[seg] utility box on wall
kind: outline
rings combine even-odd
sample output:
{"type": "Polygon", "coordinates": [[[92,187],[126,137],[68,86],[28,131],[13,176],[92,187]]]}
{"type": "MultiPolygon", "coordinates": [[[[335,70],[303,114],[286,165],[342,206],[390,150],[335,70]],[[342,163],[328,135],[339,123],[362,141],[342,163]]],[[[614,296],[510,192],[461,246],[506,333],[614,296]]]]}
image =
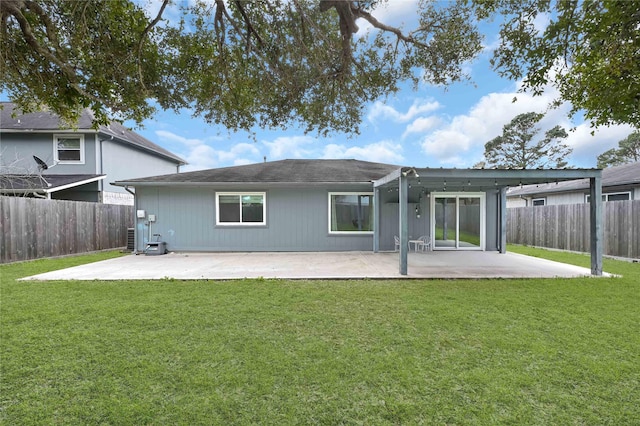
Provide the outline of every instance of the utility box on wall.
{"type": "Polygon", "coordinates": [[[166,253],[166,242],[162,241],[158,241],[154,242],[148,242],[145,249],[145,255],[162,255],[166,253]]]}

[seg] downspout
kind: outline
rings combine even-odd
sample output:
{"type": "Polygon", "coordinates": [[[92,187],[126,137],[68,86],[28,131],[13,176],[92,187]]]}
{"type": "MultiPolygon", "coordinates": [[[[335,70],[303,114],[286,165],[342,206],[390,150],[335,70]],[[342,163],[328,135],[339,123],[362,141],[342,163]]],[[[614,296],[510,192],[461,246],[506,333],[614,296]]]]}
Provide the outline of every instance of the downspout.
{"type": "Polygon", "coordinates": [[[137,249],[138,247],[138,241],[137,216],[136,211],[137,213],[137,198],[135,192],[131,191],[127,185],[123,188],[129,193],[134,196],[134,249],[133,254],[137,255],[138,253],[137,249]]]}

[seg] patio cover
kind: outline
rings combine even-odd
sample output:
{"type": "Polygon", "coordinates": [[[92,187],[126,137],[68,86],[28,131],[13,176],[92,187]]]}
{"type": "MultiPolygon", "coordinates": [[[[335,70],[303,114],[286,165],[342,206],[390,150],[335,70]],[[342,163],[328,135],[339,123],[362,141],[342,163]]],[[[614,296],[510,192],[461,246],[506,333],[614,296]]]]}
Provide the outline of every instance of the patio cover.
{"type": "Polygon", "coordinates": [[[27,175],[7,174],[0,177],[0,193],[7,194],[32,194],[47,198],[51,198],[51,193],[80,186],[104,179],[107,175],[89,174],[73,174],[27,175]]]}
{"type": "Polygon", "coordinates": [[[380,179],[374,181],[374,202],[377,210],[374,216],[374,251],[378,251],[380,234],[379,225],[380,190],[391,187],[399,189],[399,229],[400,245],[399,268],[402,275],[407,275],[409,194],[411,188],[421,188],[430,191],[484,192],[493,190],[497,192],[500,200],[499,217],[499,252],[506,253],[506,188],[523,185],[542,184],[582,179],[589,179],[590,197],[590,225],[591,271],[592,275],[602,275],[602,195],[602,170],[598,169],[456,169],[401,167],[380,179]]]}

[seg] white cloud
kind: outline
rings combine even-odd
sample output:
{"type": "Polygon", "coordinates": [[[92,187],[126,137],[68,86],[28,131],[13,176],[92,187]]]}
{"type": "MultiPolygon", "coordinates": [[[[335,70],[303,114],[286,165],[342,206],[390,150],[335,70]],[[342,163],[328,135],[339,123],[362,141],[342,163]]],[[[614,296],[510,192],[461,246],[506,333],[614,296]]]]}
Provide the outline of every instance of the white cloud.
{"type": "Polygon", "coordinates": [[[327,159],[339,159],[352,158],[367,161],[397,164],[401,163],[404,159],[401,153],[403,149],[401,145],[388,140],[378,142],[362,146],[354,146],[348,147],[344,145],[334,144],[329,144],[324,147],[322,158],[327,159]]]}
{"type": "Polygon", "coordinates": [[[437,101],[430,99],[424,99],[420,100],[415,100],[413,103],[405,113],[400,112],[391,106],[387,105],[380,101],[376,101],[373,105],[368,115],[368,120],[372,122],[376,122],[378,118],[387,119],[397,122],[403,123],[409,121],[415,117],[424,113],[429,113],[439,109],[441,105],[437,101]]]}
{"type": "Polygon", "coordinates": [[[569,164],[579,167],[595,167],[597,155],[612,147],[617,146],[617,142],[628,135],[632,130],[631,126],[623,125],[611,126],[595,130],[595,134],[591,136],[592,129],[589,122],[573,125],[566,116],[570,105],[565,104],[556,109],[548,110],[549,103],[557,96],[557,91],[548,86],[543,95],[535,97],[529,94],[513,92],[501,93],[491,93],[482,97],[467,113],[453,117],[443,126],[424,136],[421,142],[422,151],[427,155],[431,163],[460,167],[470,167],[480,159],[486,142],[502,133],[502,127],[517,115],[528,112],[547,112],[538,125],[543,131],[559,124],[569,131],[569,136],[565,142],[575,150],[569,159],[569,164]]]}
{"type": "Polygon", "coordinates": [[[569,136],[565,142],[574,149],[571,157],[574,163],[580,167],[595,167],[597,163],[597,156],[605,151],[609,149],[618,147],[618,142],[626,137],[634,130],[631,126],[625,125],[621,125],[606,127],[595,129],[591,128],[589,123],[584,123],[577,126],[574,130],[569,132],[569,136]]]}
{"type": "MultiPolygon", "coordinates": [[[[194,138],[186,138],[165,130],[159,130],[155,132],[161,145],[171,143],[181,145],[174,151],[179,155],[183,157],[189,164],[183,167],[181,171],[191,171],[231,165],[246,164],[259,161],[260,157],[260,151],[254,144],[246,143],[245,142],[234,144],[227,150],[216,149],[210,145],[205,140],[194,138]],[[245,156],[253,156],[254,160],[251,160],[245,156]]],[[[220,138],[214,138],[218,143],[220,138]]]]}
{"type": "Polygon", "coordinates": [[[453,125],[448,128],[436,131],[431,134],[422,141],[422,148],[428,159],[436,158],[438,162],[451,166],[459,166],[461,162],[460,154],[467,152],[470,148],[473,141],[472,136],[466,132],[455,129],[453,125]]]}
{"type": "Polygon", "coordinates": [[[431,116],[427,117],[422,117],[418,118],[411,123],[407,126],[405,131],[402,136],[403,140],[407,135],[414,133],[423,133],[436,127],[440,125],[442,121],[442,119],[436,116],[431,116]]]}
{"type": "Polygon", "coordinates": [[[188,146],[194,147],[200,145],[204,143],[201,139],[191,139],[183,137],[184,136],[177,135],[169,131],[163,130],[158,130],[154,133],[163,141],[176,142],[188,146]]]}
{"type": "Polygon", "coordinates": [[[276,138],[273,142],[263,141],[261,143],[269,149],[269,154],[268,158],[270,161],[288,158],[305,158],[312,154],[313,149],[309,146],[315,142],[314,138],[307,136],[285,136],[276,138]]]}
{"type": "MultiPolygon", "coordinates": [[[[456,166],[470,167],[475,162],[487,141],[501,134],[503,125],[519,114],[532,111],[544,113],[554,95],[550,92],[542,96],[536,97],[526,94],[520,94],[513,92],[506,93],[491,93],[482,97],[470,110],[468,114],[459,115],[452,118],[442,127],[424,137],[421,143],[423,152],[437,163],[456,166]],[[514,98],[518,98],[516,102],[512,102],[514,98]]],[[[556,120],[555,125],[566,110],[561,109],[553,111],[545,118],[545,122],[556,120]]]]}

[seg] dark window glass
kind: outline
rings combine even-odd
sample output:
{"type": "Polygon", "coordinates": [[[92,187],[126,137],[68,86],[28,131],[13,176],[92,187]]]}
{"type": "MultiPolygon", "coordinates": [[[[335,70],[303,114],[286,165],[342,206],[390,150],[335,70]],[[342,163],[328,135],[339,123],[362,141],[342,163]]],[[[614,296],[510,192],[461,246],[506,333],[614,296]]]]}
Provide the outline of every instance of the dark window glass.
{"type": "Polygon", "coordinates": [[[373,225],[373,204],[371,195],[365,195],[350,194],[346,195],[331,195],[331,231],[364,232],[371,232],[373,225]]]}
{"type": "Polygon", "coordinates": [[[608,194],[607,197],[608,201],[623,201],[630,200],[630,194],[628,193],[622,193],[618,194],[608,194]]]}
{"type": "Polygon", "coordinates": [[[240,223],[240,195],[221,195],[218,197],[219,205],[219,223],[240,223]]]}
{"type": "Polygon", "coordinates": [[[242,195],[242,222],[256,223],[262,223],[264,220],[263,215],[264,209],[263,211],[264,200],[262,195],[242,195]]]}
{"type": "Polygon", "coordinates": [[[57,141],[58,161],[81,161],[81,143],[79,138],[58,138],[57,141]]]}

